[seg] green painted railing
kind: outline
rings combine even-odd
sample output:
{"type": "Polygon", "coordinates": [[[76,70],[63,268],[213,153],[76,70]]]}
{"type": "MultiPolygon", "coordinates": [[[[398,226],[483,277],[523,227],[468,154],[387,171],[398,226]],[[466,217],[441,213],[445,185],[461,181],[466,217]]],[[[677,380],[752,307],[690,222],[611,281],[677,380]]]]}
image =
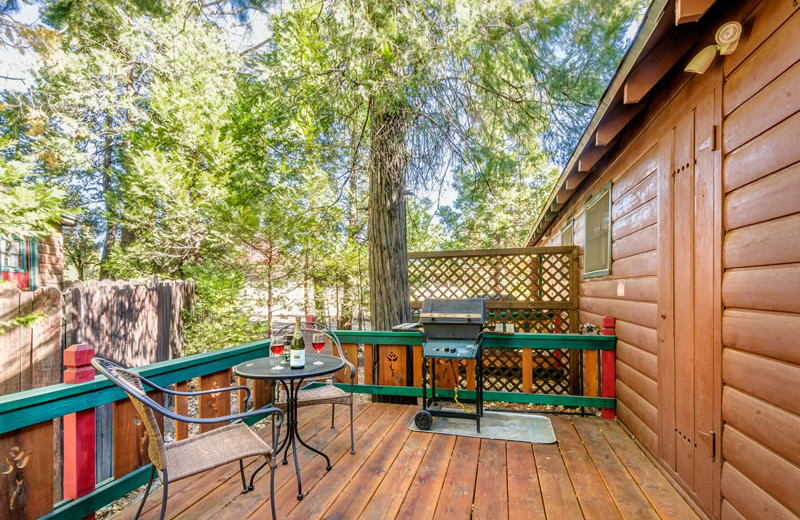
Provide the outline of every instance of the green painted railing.
{"type": "MultiPolygon", "coordinates": [[[[517,333],[511,336],[486,333],[481,344],[488,348],[499,348],[549,350],[565,349],[574,350],[614,352],[616,347],[616,336],[540,333],[517,333]]],[[[484,399],[491,401],[546,405],[558,405],[572,407],[585,407],[615,410],[616,398],[517,392],[484,391],[484,399]]],[[[413,346],[422,344],[422,335],[414,332],[359,331],[335,331],[342,343],[376,345],[398,345],[413,346]]],[[[401,386],[355,385],[354,392],[376,395],[387,395],[413,397],[422,397],[421,389],[417,387],[401,386]]],[[[474,397],[474,391],[459,390],[459,396],[469,399],[474,397]]],[[[453,390],[437,389],[437,394],[447,397],[453,397],[453,390]]],[[[350,388],[343,384],[341,388],[350,388]]]]}
{"type": "MultiPolygon", "coordinates": [[[[483,347],[502,348],[568,349],[611,351],[615,350],[616,336],[608,336],[571,334],[535,333],[517,333],[511,336],[488,333],[484,335],[483,347]]],[[[415,332],[359,331],[335,331],[342,343],[368,344],[375,345],[405,345],[409,346],[422,344],[422,335],[415,332]]]]}
{"type": "MultiPolygon", "coordinates": [[[[122,391],[102,376],[97,376],[93,381],[77,384],[61,384],[0,397],[0,435],[73,413],[126,398],[122,391]]],[[[220,350],[148,365],[137,370],[163,387],[230,368],[242,362],[269,355],[269,341],[263,340],[220,350]]],[[[112,479],[99,483],[94,491],[76,500],[67,500],[57,504],[52,512],[43,517],[49,520],[82,518],[146,483],[150,465],[117,479],[112,479]]],[[[585,336],[569,334],[532,334],[520,333],[512,337],[486,334],[483,345],[494,348],[572,349],[614,352],[616,340],[615,336],[585,336]]],[[[545,404],[613,409],[615,405],[614,398],[485,391],[483,396],[487,400],[505,402],[545,404]]],[[[421,345],[421,335],[413,332],[349,331],[336,331],[342,343],[376,345],[421,345]]],[[[421,388],[403,386],[355,385],[354,392],[378,395],[421,396],[421,388]]],[[[458,394],[468,399],[474,396],[474,391],[463,390],[458,394]]],[[[441,390],[442,396],[452,396],[453,390],[441,390]]]]}
{"type": "MultiPolygon", "coordinates": [[[[126,394],[103,376],[97,376],[94,381],[77,384],[59,384],[0,397],[0,434],[20,429],[35,424],[79,411],[109,403],[125,398],[126,394]]],[[[162,386],[170,385],[229,368],[245,361],[269,355],[269,342],[263,340],[216,351],[160,362],[136,369],[141,374],[162,386]]]]}
{"type": "MultiPolygon", "coordinates": [[[[11,432],[65,415],[116,401],[125,398],[126,394],[103,376],[97,376],[93,381],[77,384],[60,384],[0,397],[0,434],[11,432]]],[[[269,342],[263,340],[216,351],[152,364],[135,370],[160,385],[167,386],[230,368],[240,363],[269,355],[269,342]]],[[[56,504],[53,511],[41,518],[51,520],[73,520],[83,518],[147,483],[150,469],[149,464],[117,479],[109,479],[98,484],[95,490],[75,500],[66,500],[56,504]]]]}

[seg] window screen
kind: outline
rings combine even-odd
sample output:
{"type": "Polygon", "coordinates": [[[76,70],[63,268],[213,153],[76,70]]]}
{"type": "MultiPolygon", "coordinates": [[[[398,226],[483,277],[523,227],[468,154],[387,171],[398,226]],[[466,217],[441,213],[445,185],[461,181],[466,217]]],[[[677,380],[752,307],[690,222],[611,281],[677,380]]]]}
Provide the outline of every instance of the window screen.
{"type": "Polygon", "coordinates": [[[610,247],[611,243],[610,230],[610,183],[599,193],[586,204],[585,211],[585,230],[584,267],[584,277],[601,276],[610,274],[610,247]]]}
{"type": "Polygon", "coordinates": [[[570,221],[566,224],[562,230],[561,235],[561,244],[559,245],[565,246],[574,245],[573,230],[573,221],[571,218],[570,221]]]}

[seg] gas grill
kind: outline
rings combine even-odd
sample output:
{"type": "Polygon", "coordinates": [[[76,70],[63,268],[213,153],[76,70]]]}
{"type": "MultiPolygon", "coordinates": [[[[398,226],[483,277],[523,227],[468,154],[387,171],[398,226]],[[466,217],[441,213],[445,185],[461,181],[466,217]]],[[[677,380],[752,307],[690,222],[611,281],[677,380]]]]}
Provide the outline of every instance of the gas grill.
{"type": "MultiPolygon", "coordinates": [[[[485,300],[480,297],[470,299],[429,299],[424,301],[419,318],[419,323],[399,325],[392,330],[418,330],[422,327],[423,343],[422,386],[422,407],[415,417],[415,425],[422,430],[429,430],[433,423],[433,417],[454,417],[475,419],[478,433],[480,430],[480,418],[483,414],[483,389],[481,341],[486,319],[485,300]],[[430,378],[431,394],[428,398],[428,360],[443,359],[458,363],[462,360],[475,360],[475,380],[476,394],[474,411],[462,411],[442,408],[442,399],[436,395],[436,362],[431,363],[430,378]]],[[[457,384],[458,374],[454,363],[454,376],[457,384]]]]}

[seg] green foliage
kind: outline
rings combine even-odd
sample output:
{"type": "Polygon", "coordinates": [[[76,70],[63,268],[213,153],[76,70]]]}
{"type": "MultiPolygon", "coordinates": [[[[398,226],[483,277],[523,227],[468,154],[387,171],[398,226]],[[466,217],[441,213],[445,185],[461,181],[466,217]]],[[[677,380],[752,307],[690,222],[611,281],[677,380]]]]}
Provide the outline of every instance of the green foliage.
{"type": "Polygon", "coordinates": [[[412,193],[408,196],[398,184],[393,195],[407,199],[407,239],[410,250],[520,246],[557,174],[598,100],[623,51],[625,29],[642,4],[641,0],[618,2],[563,0],[536,2],[461,0],[415,2],[298,0],[277,6],[242,0],[200,3],[188,0],[48,0],[42,3],[42,24],[16,28],[15,41],[23,41],[41,58],[34,87],[23,95],[6,93],[0,111],[0,133],[9,139],[0,168],[0,208],[18,208],[0,222],[0,232],[20,234],[42,228],[63,205],[79,213],[77,225],[65,233],[65,255],[83,277],[129,278],[157,274],[171,278],[193,277],[197,284],[196,314],[186,318],[189,350],[195,352],[252,339],[261,329],[247,320],[252,306],[263,307],[270,318],[275,308],[294,303],[310,314],[335,303],[346,324],[369,302],[366,224],[370,190],[367,173],[387,159],[370,147],[384,135],[378,121],[401,117],[394,143],[401,150],[390,167],[404,169],[412,193]],[[226,31],[258,11],[268,17],[267,39],[243,55],[234,51],[226,31]],[[438,184],[451,177],[456,201],[443,209],[420,193],[438,184]],[[287,301],[288,291],[302,287],[303,302],[287,301]]]}
{"type": "Polygon", "coordinates": [[[54,230],[54,224],[58,223],[64,215],[63,201],[64,190],[41,181],[41,176],[35,175],[31,158],[26,156],[16,159],[13,155],[13,141],[7,138],[0,138],[0,237],[30,237],[46,234],[54,230]]]}
{"type": "Polygon", "coordinates": [[[242,272],[231,270],[229,266],[211,261],[207,261],[200,265],[187,268],[187,275],[194,279],[196,286],[196,301],[193,313],[185,313],[184,318],[186,329],[185,351],[187,355],[218,349],[255,340],[264,334],[264,325],[250,322],[241,305],[240,294],[246,284],[242,272]]]}

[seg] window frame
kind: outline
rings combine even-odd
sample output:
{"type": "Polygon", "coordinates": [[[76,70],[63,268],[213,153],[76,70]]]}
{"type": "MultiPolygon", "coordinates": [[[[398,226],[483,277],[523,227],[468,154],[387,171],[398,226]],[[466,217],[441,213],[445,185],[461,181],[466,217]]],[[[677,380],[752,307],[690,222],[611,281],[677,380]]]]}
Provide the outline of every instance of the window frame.
{"type": "Polygon", "coordinates": [[[15,237],[12,237],[8,239],[0,239],[0,272],[5,272],[24,273],[28,272],[27,263],[27,241],[23,239],[15,237]],[[6,258],[5,247],[5,242],[10,241],[18,242],[20,245],[20,263],[21,267],[13,267],[6,265],[5,258],[6,258]]]}
{"type": "Polygon", "coordinates": [[[560,245],[563,246],[575,246],[574,235],[574,218],[569,218],[562,228],[560,234],[560,245]],[[569,244],[563,244],[563,236],[569,227],[571,234],[571,240],[569,244]]]}
{"type": "Polygon", "coordinates": [[[610,181],[602,187],[599,192],[587,201],[584,206],[584,227],[585,231],[584,242],[584,266],[583,279],[610,275],[612,260],[611,256],[612,248],[612,230],[613,224],[611,220],[611,211],[612,207],[611,192],[612,183],[610,181]],[[608,195],[608,222],[607,245],[608,257],[607,267],[588,272],[585,270],[587,266],[586,262],[589,242],[589,233],[588,210],[600,201],[606,195],[608,195]]]}

